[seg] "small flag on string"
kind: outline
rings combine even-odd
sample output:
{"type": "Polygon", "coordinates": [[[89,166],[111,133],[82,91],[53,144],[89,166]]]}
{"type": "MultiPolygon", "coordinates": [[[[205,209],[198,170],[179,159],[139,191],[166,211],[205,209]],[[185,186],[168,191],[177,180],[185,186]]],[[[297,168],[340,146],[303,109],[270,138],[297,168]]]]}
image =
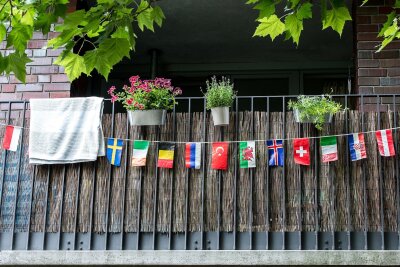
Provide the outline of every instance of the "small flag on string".
{"type": "Polygon", "coordinates": [[[186,143],[185,148],[186,146],[185,155],[185,164],[187,168],[189,168],[200,169],[201,159],[201,143],[186,143]]]}
{"type": "Polygon", "coordinates": [[[169,168],[169,169],[173,168],[175,144],[166,142],[159,144],[158,160],[157,167],[162,168],[169,168]]]}
{"type": "Polygon", "coordinates": [[[211,168],[213,169],[220,170],[227,170],[228,168],[228,142],[215,142],[213,143],[212,144],[212,164],[211,168]]]}
{"type": "Polygon", "coordinates": [[[107,147],[107,153],[106,153],[108,161],[111,162],[109,163],[116,166],[120,166],[121,162],[122,151],[123,145],[123,140],[114,138],[108,138],[107,147]]]}
{"type": "Polygon", "coordinates": [[[338,160],[337,140],[338,139],[334,136],[329,136],[327,137],[322,137],[320,142],[322,151],[322,162],[324,162],[324,163],[338,160]]]}
{"type": "Polygon", "coordinates": [[[395,151],[393,142],[392,131],[389,129],[385,129],[387,130],[382,130],[376,131],[376,135],[379,151],[381,156],[386,156],[386,157],[395,155],[395,151]]]}
{"type": "Polygon", "coordinates": [[[3,148],[7,150],[13,151],[17,151],[20,137],[21,131],[22,128],[9,125],[7,125],[5,131],[5,135],[3,141],[3,148]]]}
{"type": "Polygon", "coordinates": [[[254,168],[256,167],[255,150],[255,142],[253,141],[243,141],[245,142],[240,142],[239,147],[240,169],[241,168],[254,168]]]}
{"type": "Polygon", "coordinates": [[[278,139],[275,139],[271,140],[267,140],[267,144],[269,160],[268,165],[271,166],[284,166],[284,155],[283,140],[278,139]]]}
{"type": "Polygon", "coordinates": [[[361,133],[355,133],[349,135],[349,146],[351,159],[352,161],[356,161],[365,158],[367,158],[366,150],[365,148],[364,135],[361,133]]]}
{"type": "Polygon", "coordinates": [[[293,143],[294,151],[294,160],[296,164],[305,165],[310,165],[310,150],[309,139],[307,138],[300,138],[298,139],[294,139],[293,143]]]}
{"type": "Polygon", "coordinates": [[[149,141],[141,140],[135,140],[133,143],[133,153],[131,161],[132,166],[137,166],[135,167],[142,166],[146,166],[146,159],[149,147],[149,141]]]}

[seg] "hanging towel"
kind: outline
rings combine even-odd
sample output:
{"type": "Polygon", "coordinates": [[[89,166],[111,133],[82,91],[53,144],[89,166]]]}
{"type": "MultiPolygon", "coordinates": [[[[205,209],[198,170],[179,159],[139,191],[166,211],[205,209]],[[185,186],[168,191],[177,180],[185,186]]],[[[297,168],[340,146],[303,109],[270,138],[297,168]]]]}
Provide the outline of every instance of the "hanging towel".
{"type": "Polygon", "coordinates": [[[105,146],[102,128],[103,98],[92,97],[86,98],[41,99],[30,99],[31,114],[29,140],[29,158],[31,164],[62,164],[82,162],[95,161],[97,157],[105,155],[105,146]]]}

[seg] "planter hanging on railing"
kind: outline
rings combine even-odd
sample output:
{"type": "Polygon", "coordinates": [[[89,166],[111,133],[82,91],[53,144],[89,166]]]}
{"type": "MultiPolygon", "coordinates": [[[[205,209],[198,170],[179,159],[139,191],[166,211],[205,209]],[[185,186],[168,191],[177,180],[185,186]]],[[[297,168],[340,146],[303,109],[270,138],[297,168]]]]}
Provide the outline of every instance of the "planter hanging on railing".
{"type": "MultiPolygon", "coordinates": [[[[294,117],[296,122],[299,123],[315,123],[316,119],[315,117],[310,117],[308,116],[301,118],[300,112],[301,113],[298,109],[294,109],[293,111],[294,113],[294,117]]],[[[325,118],[324,122],[327,123],[331,123],[332,121],[332,114],[325,114],[325,118]]]]}
{"type": "Polygon", "coordinates": [[[128,110],[128,116],[129,122],[131,126],[141,126],[160,125],[164,125],[166,116],[166,110],[128,110]]]}
{"type": "Polygon", "coordinates": [[[214,124],[214,126],[222,126],[229,125],[229,107],[214,107],[216,108],[211,108],[212,115],[214,124]]]}

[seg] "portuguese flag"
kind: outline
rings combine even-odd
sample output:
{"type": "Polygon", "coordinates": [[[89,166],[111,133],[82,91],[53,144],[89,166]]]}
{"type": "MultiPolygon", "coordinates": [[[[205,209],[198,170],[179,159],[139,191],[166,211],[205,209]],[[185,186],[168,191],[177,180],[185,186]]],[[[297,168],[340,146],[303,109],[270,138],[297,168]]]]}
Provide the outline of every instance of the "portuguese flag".
{"type": "Polygon", "coordinates": [[[255,142],[253,141],[243,141],[245,142],[240,142],[239,147],[239,148],[240,168],[252,168],[256,167],[255,152],[255,142]]]}
{"type": "Polygon", "coordinates": [[[334,136],[330,136],[328,137],[322,137],[320,142],[322,150],[322,162],[327,162],[334,161],[338,160],[337,140],[338,139],[334,136]]]}
{"type": "Polygon", "coordinates": [[[171,143],[168,143],[164,142],[166,143],[160,143],[159,146],[158,158],[158,162],[157,166],[160,168],[173,168],[174,152],[175,148],[175,144],[171,143]]]}

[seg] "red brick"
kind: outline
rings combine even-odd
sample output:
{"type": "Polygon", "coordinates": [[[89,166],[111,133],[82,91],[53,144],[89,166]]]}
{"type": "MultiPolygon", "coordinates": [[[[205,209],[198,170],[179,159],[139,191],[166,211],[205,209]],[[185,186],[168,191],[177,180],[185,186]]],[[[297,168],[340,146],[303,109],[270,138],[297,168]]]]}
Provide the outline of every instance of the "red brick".
{"type": "Polygon", "coordinates": [[[33,62],[28,63],[27,65],[36,66],[47,65],[51,65],[52,63],[52,59],[48,57],[39,57],[37,58],[32,58],[33,62]]]}
{"type": "Polygon", "coordinates": [[[68,98],[70,97],[70,93],[69,91],[67,92],[50,92],[50,98],[68,98]]]}
{"type": "Polygon", "coordinates": [[[43,83],[49,83],[51,80],[51,76],[49,75],[38,75],[38,82],[43,83]]]}
{"type": "Polygon", "coordinates": [[[359,86],[359,88],[358,93],[363,94],[372,94],[373,92],[373,87],[371,86],[359,86]]]}
{"type": "Polygon", "coordinates": [[[69,83],[47,83],[49,84],[44,84],[44,91],[70,91],[71,87],[71,84],[69,83]]]}
{"type": "MultiPolygon", "coordinates": [[[[27,75],[26,77],[26,81],[24,82],[29,83],[37,83],[38,79],[37,81],[37,76],[35,75],[27,75]]],[[[14,75],[11,75],[10,78],[10,83],[14,83],[21,84],[22,82],[17,79],[14,75]]]]}
{"type": "Polygon", "coordinates": [[[377,46],[381,43],[379,42],[364,41],[362,42],[357,42],[357,48],[358,50],[362,50],[366,49],[370,50],[372,49],[377,50],[377,46]]]}
{"type": "Polygon", "coordinates": [[[357,36],[357,40],[362,41],[379,41],[384,40],[380,37],[377,37],[377,33],[358,33],[357,36]]]}
{"type": "Polygon", "coordinates": [[[4,93],[11,93],[15,92],[15,89],[16,85],[14,84],[2,84],[1,87],[1,91],[4,93]]]}
{"type": "Polygon", "coordinates": [[[47,41],[43,40],[31,40],[33,41],[29,41],[27,47],[32,49],[33,48],[35,49],[42,48],[46,46],[47,46],[47,41]]]}
{"type": "Polygon", "coordinates": [[[48,49],[47,52],[47,56],[54,57],[56,57],[60,55],[63,50],[64,49],[48,49]]]}
{"type": "Polygon", "coordinates": [[[371,16],[364,16],[358,15],[356,18],[356,23],[359,24],[370,24],[371,22],[371,16]]]}
{"type": "Polygon", "coordinates": [[[400,58],[400,51],[398,50],[383,50],[380,52],[374,53],[373,58],[376,59],[393,59],[400,58]]]}
{"type": "Polygon", "coordinates": [[[374,93],[379,94],[399,94],[400,92],[400,86],[377,86],[375,87],[374,88],[374,93]]]}
{"type": "Polygon", "coordinates": [[[370,77],[383,77],[387,76],[387,70],[385,69],[371,69],[367,68],[367,69],[360,68],[358,71],[358,76],[363,77],[365,76],[370,77]]]}
{"type": "Polygon", "coordinates": [[[372,32],[376,33],[376,35],[378,34],[379,26],[377,25],[357,25],[357,32],[372,32]]]}
{"type": "Polygon", "coordinates": [[[379,13],[382,14],[388,14],[392,12],[393,8],[389,7],[385,7],[381,6],[380,8],[379,6],[379,13]]]}
{"type": "Polygon", "coordinates": [[[387,69],[388,76],[391,77],[400,76],[400,68],[391,68],[387,69]]]}
{"type": "Polygon", "coordinates": [[[55,75],[51,75],[51,82],[59,83],[60,82],[69,82],[69,80],[66,74],[53,74],[55,75]]]}
{"type": "Polygon", "coordinates": [[[372,59],[373,57],[373,55],[374,51],[370,50],[371,51],[360,50],[362,51],[358,51],[358,59],[372,59]]]}
{"type": "Polygon", "coordinates": [[[358,15],[374,15],[378,14],[378,12],[379,8],[377,7],[363,7],[365,6],[361,7],[359,6],[358,8],[357,6],[357,11],[356,11],[358,15]]]}
{"type": "Polygon", "coordinates": [[[35,83],[37,84],[17,84],[16,87],[16,91],[21,92],[27,92],[32,91],[41,92],[43,88],[43,85],[41,84],[35,83]]]}
{"type": "Polygon", "coordinates": [[[379,60],[380,64],[380,67],[388,67],[386,68],[395,67],[400,67],[400,60],[398,59],[381,59],[379,60]]]}
{"type": "Polygon", "coordinates": [[[40,40],[46,40],[47,38],[47,33],[46,35],[42,35],[44,34],[40,32],[34,32],[33,34],[33,38],[31,39],[40,40]]]}
{"type": "Polygon", "coordinates": [[[358,67],[369,67],[374,68],[379,67],[379,62],[378,60],[368,59],[361,59],[359,60],[358,61],[358,67]]]}
{"type": "Polygon", "coordinates": [[[58,66],[33,66],[35,67],[31,67],[31,73],[34,74],[47,74],[58,73],[59,71],[59,70],[58,66]]]}
{"type": "Polygon", "coordinates": [[[22,94],[20,93],[0,93],[0,100],[3,101],[17,100],[21,100],[22,94]]]}
{"type": "Polygon", "coordinates": [[[379,78],[375,77],[361,77],[359,78],[358,79],[358,85],[370,86],[379,85],[380,85],[380,81],[379,78]]]}
{"type": "Polygon", "coordinates": [[[27,93],[23,93],[22,100],[26,100],[36,98],[49,98],[49,93],[47,92],[25,92],[27,93]]]}
{"type": "Polygon", "coordinates": [[[0,76],[0,84],[8,83],[9,82],[9,78],[6,76],[0,76]]]}
{"type": "Polygon", "coordinates": [[[32,50],[33,52],[33,57],[45,57],[46,55],[46,51],[48,50],[44,49],[36,49],[32,50]]]}
{"type": "Polygon", "coordinates": [[[52,39],[59,36],[61,34],[58,32],[49,32],[48,37],[50,39],[52,39]]]}
{"type": "MultiPolygon", "coordinates": [[[[384,0],[369,0],[364,6],[364,7],[373,6],[382,6],[384,0]]],[[[364,0],[357,0],[357,4],[358,6],[362,5],[363,1],[364,0]]]]}
{"type": "Polygon", "coordinates": [[[371,16],[371,24],[381,24],[386,22],[387,20],[387,16],[383,15],[380,15],[376,16],[371,16]]]}

